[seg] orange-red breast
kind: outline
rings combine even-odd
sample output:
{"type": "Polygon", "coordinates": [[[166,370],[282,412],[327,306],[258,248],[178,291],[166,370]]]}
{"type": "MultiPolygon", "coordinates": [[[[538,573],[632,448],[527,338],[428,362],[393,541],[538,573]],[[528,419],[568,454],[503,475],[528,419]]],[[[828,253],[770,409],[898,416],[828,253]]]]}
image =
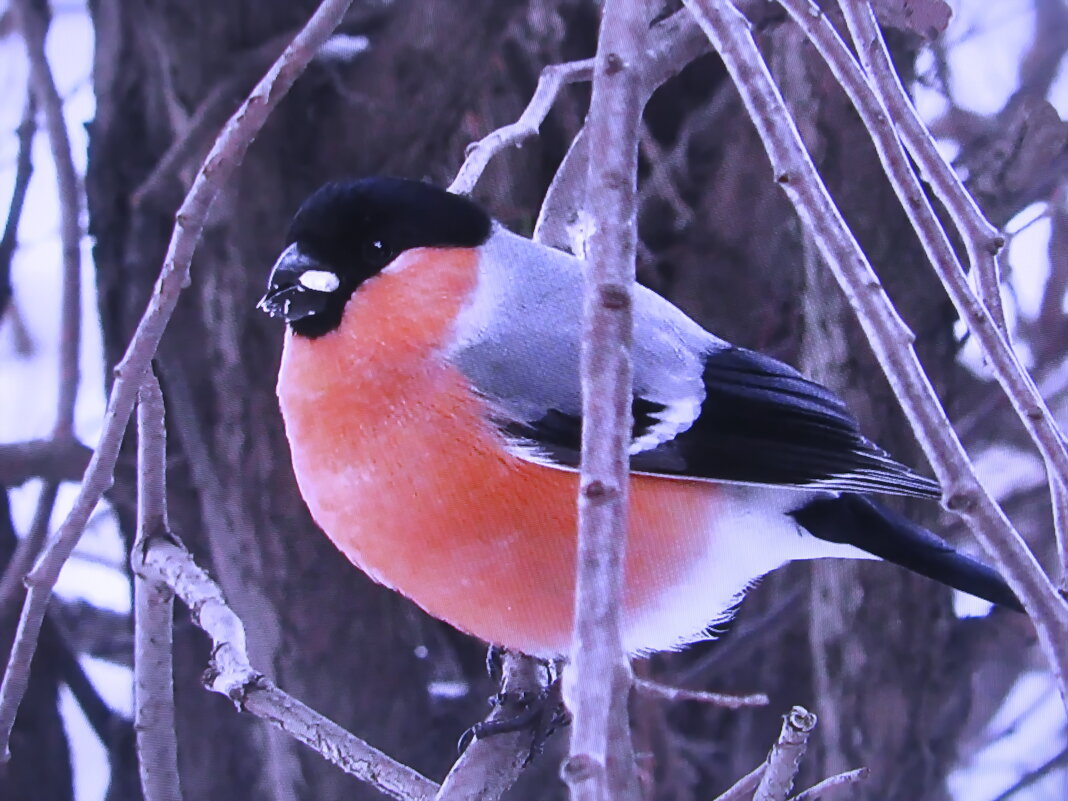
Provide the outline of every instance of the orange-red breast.
{"type": "MultiPolygon", "coordinates": [[[[579,369],[582,265],[578,259],[509,232],[471,201],[423,183],[382,177],[323,186],[299,209],[259,307],[288,323],[277,388],[299,487],[316,521],[344,554],[372,578],[406,595],[430,613],[487,641],[542,657],[566,654],[571,634],[576,541],[576,498],[581,420],[579,369]]],[[[655,293],[638,285],[634,290],[634,362],[631,505],[622,637],[630,653],[668,649],[701,638],[727,615],[753,580],[791,560],[825,557],[882,558],[1000,604],[1018,608],[1016,598],[998,575],[925,530],[864,496],[869,492],[939,498],[939,486],[895,461],[863,436],[841,400],[785,364],[718,339],[655,293]]]]}

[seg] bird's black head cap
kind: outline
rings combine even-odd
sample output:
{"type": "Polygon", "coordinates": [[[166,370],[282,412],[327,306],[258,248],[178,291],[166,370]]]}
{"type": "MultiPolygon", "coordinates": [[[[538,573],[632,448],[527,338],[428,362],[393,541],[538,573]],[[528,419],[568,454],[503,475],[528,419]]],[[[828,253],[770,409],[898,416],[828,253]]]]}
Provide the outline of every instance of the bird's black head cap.
{"type": "Polygon", "coordinates": [[[284,316],[296,334],[315,338],[338,327],[346,303],[357,288],[406,250],[422,247],[478,247],[490,236],[492,220],[475,202],[422,182],[384,177],[325,184],[305,201],[292,221],[287,238],[287,247],[271,274],[268,290],[259,306],[273,316],[284,316]]]}

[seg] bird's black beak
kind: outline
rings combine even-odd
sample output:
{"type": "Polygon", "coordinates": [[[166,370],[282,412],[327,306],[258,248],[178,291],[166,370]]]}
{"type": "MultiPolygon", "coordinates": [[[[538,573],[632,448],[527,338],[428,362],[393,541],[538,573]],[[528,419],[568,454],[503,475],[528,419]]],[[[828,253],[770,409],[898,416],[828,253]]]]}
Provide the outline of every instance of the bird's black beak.
{"type": "Polygon", "coordinates": [[[340,282],[337,274],[324,268],[320,263],[301,252],[295,242],[285,249],[276,262],[269,277],[267,291],[257,304],[257,308],[273,317],[281,317],[290,323],[322,313],[328,305],[331,293],[338,288],[340,282]]]}

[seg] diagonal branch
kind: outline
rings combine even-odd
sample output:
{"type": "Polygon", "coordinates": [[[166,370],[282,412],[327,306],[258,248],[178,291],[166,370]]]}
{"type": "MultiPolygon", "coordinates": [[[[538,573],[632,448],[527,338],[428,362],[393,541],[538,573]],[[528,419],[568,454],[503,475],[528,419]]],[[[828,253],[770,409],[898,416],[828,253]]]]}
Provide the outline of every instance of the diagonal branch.
{"type": "Polygon", "coordinates": [[[190,264],[214,198],[242,160],[248,148],[270,114],[341,19],[353,0],[325,0],[228,122],[205,161],[176,216],[176,224],[155,291],[121,362],[116,368],[100,440],[70,513],[28,577],[29,588],[0,691],[0,761],[9,758],[8,742],[16,713],[28,683],[30,664],[49,598],[63,564],[72,552],[95,505],[110,484],[121,443],[143,374],[160,342],[182,289],[188,284],[190,264]]]}
{"type": "Polygon", "coordinates": [[[1041,394],[1017,358],[1009,342],[1001,302],[997,255],[1005,239],[987,220],[946,161],[942,157],[902,87],[869,4],[848,2],[841,5],[861,62],[870,79],[876,103],[885,113],[866,123],[880,147],[876,130],[881,130],[892,150],[880,153],[886,172],[950,297],[983,352],[994,375],[1043,457],[1050,483],[1058,548],[1062,567],[1061,588],[1068,586],[1068,446],[1041,394]],[[938,198],[942,201],[961,236],[983,300],[975,297],[948,240],[907,161],[898,139],[888,119],[897,125],[903,141],[938,198]]]}
{"type": "Polygon", "coordinates": [[[870,774],[870,769],[863,767],[835,775],[821,781],[793,797],[789,801],[815,801],[823,796],[827,792],[845,787],[850,787],[867,779],[870,774]]]}
{"type": "Polygon", "coordinates": [[[413,770],[395,761],[279,689],[251,665],[248,657],[244,625],[227,604],[218,585],[199,567],[181,544],[160,536],[145,543],[141,567],[151,579],[170,588],[190,609],[193,621],[212,638],[212,666],[204,677],[207,688],[228,697],[239,709],[252,713],[291,735],[337,766],[399,801],[430,801],[438,789],[437,785],[413,770]]]}
{"type": "Polygon", "coordinates": [[[685,0],[723,59],[767,150],[774,174],[846,295],[917,437],[944,488],[946,508],[961,515],[1004,572],[1009,583],[1031,615],[1064,700],[1068,704],[1068,608],[1005,515],[980,482],[915,353],[912,333],[896,312],[877,277],[819,177],[757,47],[744,17],[731,4],[704,0],[685,0]]]}
{"type": "Polygon", "coordinates": [[[465,161],[448,189],[449,192],[467,195],[471,192],[492,158],[507,147],[521,145],[523,141],[536,135],[562,88],[572,83],[591,80],[593,72],[593,58],[587,60],[551,65],[544,68],[540,76],[533,96],[518,120],[494,131],[468,147],[465,161]]]}
{"type": "Polygon", "coordinates": [[[713,801],[751,801],[753,795],[760,783],[763,776],[767,769],[767,762],[765,761],[737,781],[723,793],[716,797],[713,801]]]}

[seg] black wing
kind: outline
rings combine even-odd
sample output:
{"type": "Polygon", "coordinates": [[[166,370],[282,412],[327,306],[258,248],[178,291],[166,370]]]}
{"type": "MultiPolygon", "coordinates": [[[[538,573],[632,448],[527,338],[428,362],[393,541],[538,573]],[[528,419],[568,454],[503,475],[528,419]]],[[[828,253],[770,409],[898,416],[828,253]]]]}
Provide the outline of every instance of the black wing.
{"type": "MultiPolygon", "coordinates": [[[[850,492],[874,492],[937,498],[941,494],[936,482],[916,474],[893,459],[861,434],[857,423],[841,400],[826,388],[807,379],[792,368],[772,358],[741,348],[730,347],[710,352],[705,358],[703,376],[705,395],[689,425],[665,441],[655,435],[657,427],[680,428],[670,406],[635,397],[632,443],[644,439],[658,444],[647,449],[632,448],[631,468],[638,472],[718,481],[817,488],[850,492]]],[[[495,420],[504,435],[536,458],[564,467],[578,467],[582,422],[576,414],[552,409],[536,421],[495,420]]]]}

